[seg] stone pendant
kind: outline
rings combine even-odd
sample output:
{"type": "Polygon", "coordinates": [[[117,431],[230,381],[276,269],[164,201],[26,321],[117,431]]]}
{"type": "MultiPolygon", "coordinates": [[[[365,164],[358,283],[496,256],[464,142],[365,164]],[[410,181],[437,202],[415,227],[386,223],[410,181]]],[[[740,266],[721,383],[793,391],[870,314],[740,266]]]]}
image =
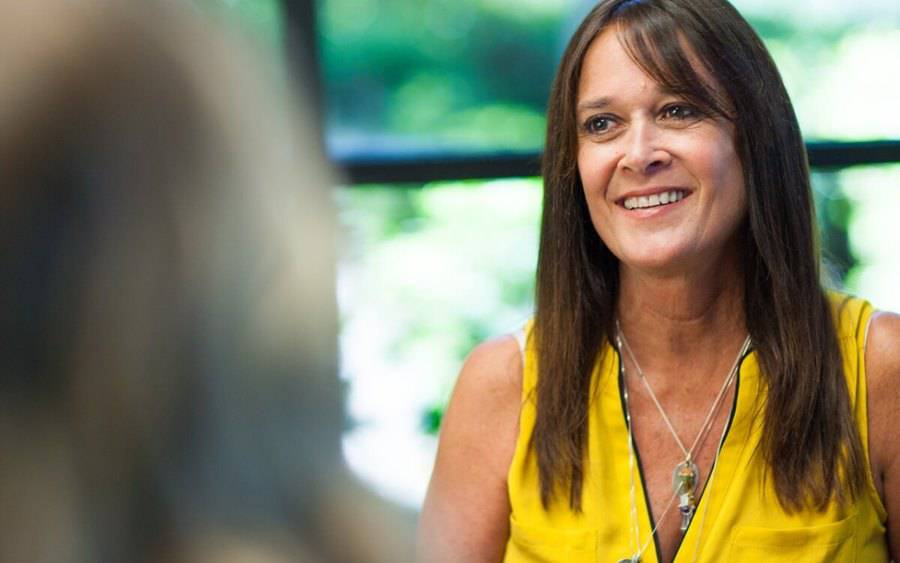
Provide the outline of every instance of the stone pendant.
{"type": "Polygon", "coordinates": [[[688,504],[680,504],[679,508],[682,519],[681,520],[680,530],[683,534],[687,529],[692,519],[694,512],[694,507],[688,504]]]}
{"type": "Polygon", "coordinates": [[[639,555],[634,555],[633,557],[621,559],[616,563],[640,563],[641,561],[640,557],[639,555]]]}
{"type": "Polygon", "coordinates": [[[689,458],[683,462],[678,464],[673,473],[673,486],[674,494],[679,498],[679,511],[682,517],[680,529],[684,533],[687,529],[696,508],[696,500],[695,496],[699,478],[699,468],[689,458]]]}

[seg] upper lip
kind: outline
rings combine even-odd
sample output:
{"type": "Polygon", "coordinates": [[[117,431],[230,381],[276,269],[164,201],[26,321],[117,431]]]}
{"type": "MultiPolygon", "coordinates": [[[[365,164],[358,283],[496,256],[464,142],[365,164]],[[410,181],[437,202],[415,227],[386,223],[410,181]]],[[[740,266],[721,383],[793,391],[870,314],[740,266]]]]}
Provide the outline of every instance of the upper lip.
{"type": "Polygon", "coordinates": [[[627,192],[616,199],[615,202],[620,205],[624,204],[625,200],[635,197],[646,197],[651,195],[664,193],[674,191],[678,191],[685,192],[685,197],[691,194],[692,190],[681,186],[658,186],[638,190],[634,190],[627,192]]]}

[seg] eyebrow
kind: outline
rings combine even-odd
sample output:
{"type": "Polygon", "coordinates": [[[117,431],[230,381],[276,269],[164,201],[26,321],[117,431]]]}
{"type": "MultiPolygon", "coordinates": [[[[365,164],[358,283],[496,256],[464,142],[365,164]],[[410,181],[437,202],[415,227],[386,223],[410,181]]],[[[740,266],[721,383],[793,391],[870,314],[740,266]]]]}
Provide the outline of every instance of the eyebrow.
{"type": "MultiPolygon", "coordinates": [[[[603,96],[593,99],[587,100],[577,105],[576,109],[576,113],[580,113],[589,110],[598,110],[603,109],[613,103],[613,98],[608,96],[603,96]]],[[[676,93],[668,88],[658,85],[657,86],[657,94],[661,96],[676,96],[676,93]]]]}
{"type": "Polygon", "coordinates": [[[612,98],[603,96],[603,97],[597,98],[580,103],[575,110],[579,113],[586,110],[595,110],[602,109],[612,103],[612,98]]]}

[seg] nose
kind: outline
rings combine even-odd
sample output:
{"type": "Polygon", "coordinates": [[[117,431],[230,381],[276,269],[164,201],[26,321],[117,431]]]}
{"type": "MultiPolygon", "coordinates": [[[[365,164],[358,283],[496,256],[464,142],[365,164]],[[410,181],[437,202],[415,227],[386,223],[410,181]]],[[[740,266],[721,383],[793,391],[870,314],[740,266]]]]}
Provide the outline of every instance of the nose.
{"type": "Polygon", "coordinates": [[[651,122],[635,122],[624,137],[625,146],[623,154],[618,164],[621,170],[643,175],[649,175],[668,166],[671,162],[671,154],[664,145],[661,133],[656,124],[651,122]]]}

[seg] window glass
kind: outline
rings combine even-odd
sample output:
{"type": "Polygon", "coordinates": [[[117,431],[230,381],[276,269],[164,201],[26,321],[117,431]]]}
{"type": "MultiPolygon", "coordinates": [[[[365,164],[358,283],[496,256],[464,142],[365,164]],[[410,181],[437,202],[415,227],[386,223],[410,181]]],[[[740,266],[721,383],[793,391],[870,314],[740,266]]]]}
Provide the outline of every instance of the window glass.
{"type": "Polygon", "coordinates": [[[345,439],[345,454],[354,469],[386,495],[415,507],[421,502],[434,459],[435,433],[462,359],[479,341],[513,331],[531,316],[541,192],[538,180],[509,179],[489,182],[436,183],[419,187],[367,186],[340,189],[337,195],[344,238],[342,258],[338,272],[339,302],[342,314],[342,374],[348,381],[348,407],[354,426],[345,439]]]}
{"type": "MultiPolygon", "coordinates": [[[[409,153],[538,150],[543,142],[543,114],[551,80],[566,39],[593,2],[571,0],[320,0],[318,18],[322,59],[328,103],[328,142],[335,156],[409,153]]],[[[734,2],[766,41],[783,74],[804,131],[809,139],[859,140],[900,137],[900,117],[892,94],[900,90],[900,73],[886,71],[885,62],[900,58],[900,3],[893,0],[861,0],[851,3],[834,0],[796,1],[744,0],[734,2]]]]}
{"type": "MultiPolygon", "coordinates": [[[[355,426],[345,435],[345,454],[353,469],[385,495],[415,508],[421,504],[434,459],[437,426],[464,357],[478,341],[515,331],[532,313],[540,211],[540,180],[513,179],[488,182],[435,183],[423,186],[367,186],[341,189],[337,195],[344,238],[339,277],[339,298],[342,314],[342,372],[348,383],[348,407],[355,426]]],[[[900,164],[813,172],[813,185],[826,263],[832,284],[870,299],[879,308],[900,311],[896,282],[900,277],[900,248],[892,240],[900,204],[895,192],[900,184],[900,164]]]]}
{"type": "Polygon", "coordinates": [[[573,0],[540,1],[496,0],[323,0],[318,4],[320,43],[328,105],[328,137],[332,150],[338,154],[380,152],[459,151],[535,149],[541,144],[545,100],[560,48],[559,29],[576,8],[573,0]]]}
{"type": "Polygon", "coordinates": [[[900,186],[900,164],[878,166],[860,166],[834,173],[833,179],[838,187],[837,200],[845,198],[846,202],[838,205],[836,215],[846,217],[848,247],[854,259],[845,280],[847,288],[870,300],[877,308],[900,312],[900,293],[897,288],[900,277],[900,247],[897,243],[897,219],[900,215],[900,198],[897,193],[900,186]]]}
{"type": "Polygon", "coordinates": [[[890,0],[862,0],[854,3],[832,0],[797,0],[790,2],[767,0],[742,0],[733,2],[751,22],[767,44],[779,68],[795,107],[801,126],[807,139],[854,140],[900,138],[900,112],[895,111],[892,93],[900,86],[900,75],[883,70],[884,61],[900,58],[900,3],[890,0]]]}

